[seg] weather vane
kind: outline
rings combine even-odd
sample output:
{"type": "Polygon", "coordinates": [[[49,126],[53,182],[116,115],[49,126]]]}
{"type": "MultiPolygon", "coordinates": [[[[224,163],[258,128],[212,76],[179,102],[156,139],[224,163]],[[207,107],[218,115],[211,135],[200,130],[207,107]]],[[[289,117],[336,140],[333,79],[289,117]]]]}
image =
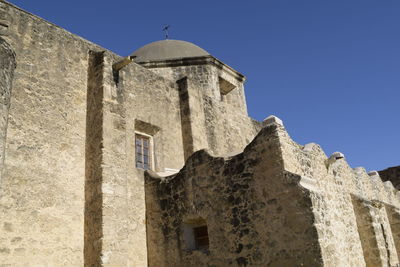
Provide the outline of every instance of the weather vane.
{"type": "Polygon", "coordinates": [[[165,30],[165,38],[168,39],[168,30],[170,26],[171,25],[166,25],[163,29],[164,32],[165,30]]]}

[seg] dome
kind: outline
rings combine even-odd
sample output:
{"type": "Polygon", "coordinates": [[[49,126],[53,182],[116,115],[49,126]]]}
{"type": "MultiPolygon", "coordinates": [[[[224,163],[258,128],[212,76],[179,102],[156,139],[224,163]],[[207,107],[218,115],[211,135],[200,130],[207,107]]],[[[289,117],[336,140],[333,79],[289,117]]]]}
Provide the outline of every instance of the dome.
{"type": "Polygon", "coordinates": [[[184,41],[178,40],[162,40],[160,41],[153,42],[142,47],[135,51],[131,56],[137,56],[134,60],[136,62],[159,61],[182,58],[209,56],[210,54],[206,51],[198,46],[192,43],[184,41]]]}

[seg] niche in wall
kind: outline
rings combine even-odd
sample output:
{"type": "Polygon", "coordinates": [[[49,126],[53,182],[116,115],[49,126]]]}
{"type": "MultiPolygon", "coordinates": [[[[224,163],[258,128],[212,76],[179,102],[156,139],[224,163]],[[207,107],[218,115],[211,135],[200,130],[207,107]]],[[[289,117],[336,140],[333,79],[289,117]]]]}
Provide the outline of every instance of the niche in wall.
{"type": "Polygon", "coordinates": [[[185,221],[182,226],[184,242],[187,250],[208,250],[209,246],[209,240],[207,223],[204,219],[199,217],[199,218],[188,220],[185,221]]]}

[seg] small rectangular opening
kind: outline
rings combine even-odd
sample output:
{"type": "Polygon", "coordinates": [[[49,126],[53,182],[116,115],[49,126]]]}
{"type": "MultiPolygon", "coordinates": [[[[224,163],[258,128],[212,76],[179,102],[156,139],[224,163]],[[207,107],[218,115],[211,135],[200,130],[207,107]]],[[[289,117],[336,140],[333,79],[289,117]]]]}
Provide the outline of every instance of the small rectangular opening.
{"type": "Polygon", "coordinates": [[[202,226],[196,227],[193,228],[195,242],[197,249],[201,249],[208,248],[209,244],[208,230],[206,225],[202,226]]]}
{"type": "Polygon", "coordinates": [[[231,92],[236,86],[235,85],[220,77],[219,76],[218,82],[219,80],[219,87],[220,91],[221,101],[225,101],[224,100],[227,94],[231,92]]]}
{"type": "Polygon", "coordinates": [[[209,246],[209,240],[208,229],[207,224],[205,220],[201,218],[196,219],[188,221],[187,222],[183,224],[183,238],[187,249],[190,250],[208,250],[209,246]]]}

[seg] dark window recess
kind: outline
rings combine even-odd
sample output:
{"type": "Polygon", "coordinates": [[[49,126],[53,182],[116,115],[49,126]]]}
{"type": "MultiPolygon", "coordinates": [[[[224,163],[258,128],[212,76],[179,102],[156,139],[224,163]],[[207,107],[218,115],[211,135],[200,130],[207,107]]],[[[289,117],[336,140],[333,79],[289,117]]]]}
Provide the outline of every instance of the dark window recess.
{"type": "Polygon", "coordinates": [[[209,243],[208,230],[206,225],[202,226],[193,228],[193,232],[196,246],[197,249],[206,249],[209,247],[209,243]]]}
{"type": "Polygon", "coordinates": [[[204,219],[199,217],[199,218],[190,219],[183,223],[182,227],[183,233],[183,239],[187,250],[209,250],[209,239],[207,223],[204,219]]]}
{"type": "Polygon", "coordinates": [[[235,89],[236,86],[224,79],[220,77],[219,78],[219,87],[220,91],[221,101],[224,101],[227,95],[228,94],[234,89],[235,89]]]}
{"type": "Polygon", "coordinates": [[[141,169],[150,170],[151,168],[151,159],[150,142],[150,138],[139,134],[136,134],[136,141],[135,139],[136,147],[136,167],[141,169]]]}

